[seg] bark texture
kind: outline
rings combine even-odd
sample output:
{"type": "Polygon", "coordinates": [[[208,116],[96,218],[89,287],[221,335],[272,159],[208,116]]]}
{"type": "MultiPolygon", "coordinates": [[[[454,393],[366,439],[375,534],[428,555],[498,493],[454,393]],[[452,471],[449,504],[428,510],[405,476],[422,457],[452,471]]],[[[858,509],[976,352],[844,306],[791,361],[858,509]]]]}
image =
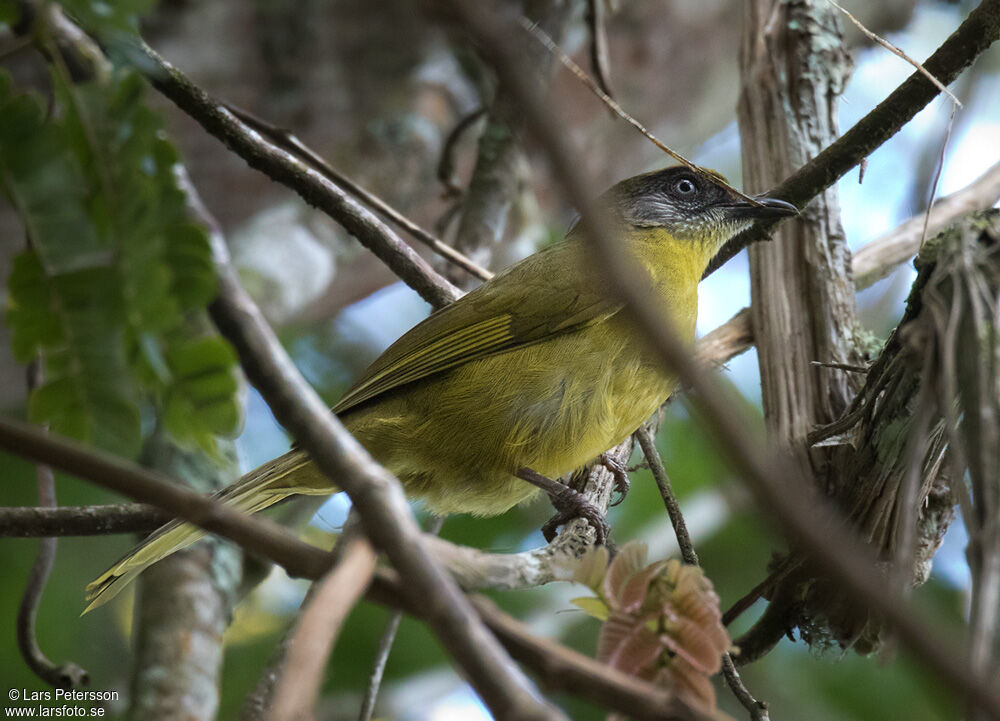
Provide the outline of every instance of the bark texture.
{"type": "MultiPolygon", "coordinates": [[[[190,549],[173,555],[149,568],[140,578],[134,625],[136,652],[129,717],[135,721],[212,721],[218,709],[224,631],[230,622],[235,591],[240,581],[240,553],[234,545],[212,538],[197,544],[190,549]]],[[[145,448],[143,463],[172,477],[181,479],[200,492],[212,492],[233,481],[238,473],[233,449],[222,459],[211,459],[200,453],[182,451],[160,435],[154,435],[145,448]]]]}
{"type": "MultiPolygon", "coordinates": [[[[840,370],[817,366],[812,362],[855,363],[859,360],[854,344],[856,320],[850,258],[840,221],[836,188],[829,189],[814,200],[797,219],[783,225],[771,242],[750,248],[752,321],[759,354],[765,418],[772,438],[799,452],[809,431],[817,424],[833,421],[845,410],[860,385],[856,379],[840,370]]],[[[783,3],[770,0],[754,0],[746,4],[741,54],[742,90],[738,110],[742,144],[744,187],[756,191],[774,186],[833,141],[838,136],[836,103],[848,77],[850,68],[835,9],[823,0],[783,3]]],[[[812,469],[821,471],[825,458],[813,456],[812,469]]]]}

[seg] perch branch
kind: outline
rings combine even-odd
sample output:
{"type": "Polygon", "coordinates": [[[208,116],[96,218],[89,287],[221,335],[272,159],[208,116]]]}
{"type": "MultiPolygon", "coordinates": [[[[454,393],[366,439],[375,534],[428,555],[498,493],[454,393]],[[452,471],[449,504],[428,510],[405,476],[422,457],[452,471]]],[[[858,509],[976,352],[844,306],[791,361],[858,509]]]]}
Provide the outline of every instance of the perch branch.
{"type": "Polygon", "coordinates": [[[219,293],[208,309],[219,331],[233,344],[249,379],[256,386],[278,420],[291,433],[321,471],[347,493],[359,515],[368,538],[382,551],[406,580],[407,591],[420,599],[427,609],[426,621],[493,713],[500,719],[565,719],[562,713],[538,696],[536,689],[482,624],[452,578],[428,552],[398,480],[376,463],[349,433],[300,374],[254,302],[240,284],[228,259],[225,243],[212,216],[204,208],[189,182],[186,189],[193,211],[209,226],[219,279],[219,293]]]}

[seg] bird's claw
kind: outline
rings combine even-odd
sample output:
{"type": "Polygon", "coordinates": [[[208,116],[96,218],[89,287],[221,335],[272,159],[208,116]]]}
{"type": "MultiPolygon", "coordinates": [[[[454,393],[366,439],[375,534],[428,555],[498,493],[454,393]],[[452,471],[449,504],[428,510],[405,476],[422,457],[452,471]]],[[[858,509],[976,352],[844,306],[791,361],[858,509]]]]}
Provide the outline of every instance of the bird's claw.
{"type": "Polygon", "coordinates": [[[613,507],[619,505],[625,498],[630,488],[630,482],[625,464],[608,454],[602,453],[599,457],[599,463],[603,466],[613,475],[615,483],[615,490],[619,494],[617,499],[613,500],[608,507],[613,507]]]}
{"type": "Polygon", "coordinates": [[[609,535],[610,529],[601,511],[595,506],[582,494],[567,486],[565,490],[551,496],[551,500],[558,512],[542,526],[541,530],[546,541],[550,542],[556,537],[558,528],[575,519],[580,518],[587,521],[595,531],[595,545],[605,545],[609,535]]]}

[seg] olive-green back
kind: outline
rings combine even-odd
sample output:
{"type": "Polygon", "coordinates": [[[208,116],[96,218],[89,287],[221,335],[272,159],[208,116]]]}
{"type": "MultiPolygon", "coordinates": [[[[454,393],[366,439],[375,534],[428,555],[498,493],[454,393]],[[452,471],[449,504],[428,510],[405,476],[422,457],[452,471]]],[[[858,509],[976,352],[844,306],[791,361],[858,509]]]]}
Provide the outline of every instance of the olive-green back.
{"type": "Polygon", "coordinates": [[[598,275],[584,260],[584,245],[571,233],[567,238],[512,266],[492,280],[430,316],[405,334],[369,367],[363,376],[332,410],[340,414],[376,399],[387,392],[488,355],[543,341],[557,335],[574,331],[609,317],[621,309],[621,304],[608,300],[601,291],[598,275]]]}

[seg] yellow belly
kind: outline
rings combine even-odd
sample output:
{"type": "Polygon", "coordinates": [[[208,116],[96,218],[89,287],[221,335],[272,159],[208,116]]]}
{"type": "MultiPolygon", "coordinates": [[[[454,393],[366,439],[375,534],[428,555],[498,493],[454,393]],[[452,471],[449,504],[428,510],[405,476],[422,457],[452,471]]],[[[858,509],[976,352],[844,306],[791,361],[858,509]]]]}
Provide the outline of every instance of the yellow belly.
{"type": "MultiPolygon", "coordinates": [[[[604,323],[531,346],[478,360],[383,397],[373,405],[346,413],[343,422],[376,459],[400,478],[410,496],[424,498],[433,512],[496,515],[537,493],[534,487],[512,475],[519,467],[527,467],[554,478],[577,469],[626,438],[660,406],[673,389],[673,383],[641,347],[625,321],[616,317],[604,323]]],[[[684,336],[693,336],[693,317],[682,319],[684,336]]]]}

